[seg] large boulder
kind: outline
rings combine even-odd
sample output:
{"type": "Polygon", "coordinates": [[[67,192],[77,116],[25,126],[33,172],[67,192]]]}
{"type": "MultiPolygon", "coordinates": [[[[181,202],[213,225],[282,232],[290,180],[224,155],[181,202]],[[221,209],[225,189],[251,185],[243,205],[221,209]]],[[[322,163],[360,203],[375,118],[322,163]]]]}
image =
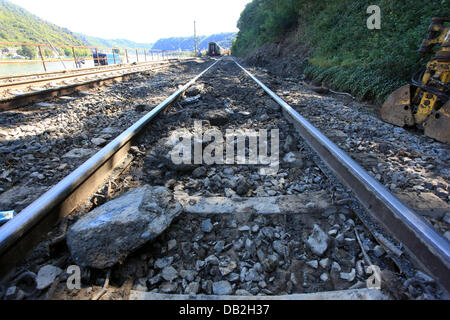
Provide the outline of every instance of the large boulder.
{"type": "Polygon", "coordinates": [[[67,234],[67,243],[74,260],[78,265],[101,269],[110,267],[127,257],[127,255],[145,243],[161,234],[182,211],[181,205],[173,198],[173,194],[165,187],[156,187],[147,185],[135,189],[95,209],[77,221],[69,230],[67,234]]]}

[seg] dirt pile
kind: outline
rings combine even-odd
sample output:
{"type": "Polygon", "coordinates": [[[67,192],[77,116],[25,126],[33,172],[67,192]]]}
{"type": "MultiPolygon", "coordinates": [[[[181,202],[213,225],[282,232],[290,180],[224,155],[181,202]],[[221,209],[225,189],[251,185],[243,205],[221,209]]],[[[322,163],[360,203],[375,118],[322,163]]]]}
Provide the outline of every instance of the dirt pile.
{"type": "Polygon", "coordinates": [[[278,42],[266,44],[245,59],[245,63],[251,66],[263,67],[275,75],[286,77],[303,78],[302,65],[305,60],[310,56],[310,51],[308,47],[300,43],[300,33],[297,31],[291,31],[290,33],[286,34],[284,38],[279,40],[278,42]]]}

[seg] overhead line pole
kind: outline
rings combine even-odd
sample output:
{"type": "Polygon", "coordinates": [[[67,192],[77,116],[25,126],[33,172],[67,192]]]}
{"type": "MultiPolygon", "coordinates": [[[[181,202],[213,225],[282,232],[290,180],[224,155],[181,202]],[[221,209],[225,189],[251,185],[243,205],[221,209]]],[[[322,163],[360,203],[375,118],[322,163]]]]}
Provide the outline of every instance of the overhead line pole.
{"type": "Polygon", "coordinates": [[[195,49],[194,53],[195,51],[195,56],[197,56],[197,44],[196,29],[196,21],[194,21],[194,39],[195,45],[195,49]]]}

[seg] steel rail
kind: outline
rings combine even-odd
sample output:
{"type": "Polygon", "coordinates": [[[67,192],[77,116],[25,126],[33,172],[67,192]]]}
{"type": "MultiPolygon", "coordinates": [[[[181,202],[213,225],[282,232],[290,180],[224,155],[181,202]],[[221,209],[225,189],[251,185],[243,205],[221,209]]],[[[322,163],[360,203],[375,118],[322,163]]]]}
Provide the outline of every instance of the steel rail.
{"type": "Polygon", "coordinates": [[[269,95],[275,100],[291,118],[301,135],[310,146],[320,157],[340,180],[351,189],[356,197],[363,206],[390,234],[404,245],[416,264],[428,271],[450,293],[450,242],[441,235],[419,215],[404,204],[395,196],[389,192],[386,188],[373,178],[358,164],[288,104],[237,62],[233,59],[236,64],[269,95]]]}
{"type": "Polygon", "coordinates": [[[103,181],[104,176],[112,170],[120,161],[113,158],[120,152],[127,154],[131,140],[137,136],[153,118],[172,103],[188,88],[197,81],[200,77],[218,63],[219,59],[179,89],[108,144],[48,191],[24,209],[13,219],[0,227],[0,278],[12,267],[33,247],[34,243],[30,243],[31,240],[37,244],[44,231],[35,231],[37,225],[52,213],[51,223],[47,222],[40,224],[45,224],[43,228],[48,231],[58,218],[71,212],[80,201],[80,197],[87,199],[103,181]],[[93,186],[92,177],[101,170],[100,177],[96,177],[93,186]],[[24,242],[24,237],[33,230],[35,234],[31,235],[24,242]],[[83,196],[75,195],[76,201],[72,198],[78,191],[83,196]],[[89,192],[81,190],[83,186],[89,189],[89,192]],[[114,164],[109,163],[110,159],[114,159],[114,164]]]}

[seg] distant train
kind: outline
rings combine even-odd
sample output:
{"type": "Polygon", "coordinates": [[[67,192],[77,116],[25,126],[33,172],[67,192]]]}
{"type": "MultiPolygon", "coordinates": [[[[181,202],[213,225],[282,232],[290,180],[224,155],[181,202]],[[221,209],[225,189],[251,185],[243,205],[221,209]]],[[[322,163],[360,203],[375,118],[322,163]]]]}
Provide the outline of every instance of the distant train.
{"type": "Polygon", "coordinates": [[[214,42],[210,42],[208,46],[208,50],[207,55],[210,56],[221,56],[226,54],[227,52],[228,51],[224,49],[214,42]]]}

